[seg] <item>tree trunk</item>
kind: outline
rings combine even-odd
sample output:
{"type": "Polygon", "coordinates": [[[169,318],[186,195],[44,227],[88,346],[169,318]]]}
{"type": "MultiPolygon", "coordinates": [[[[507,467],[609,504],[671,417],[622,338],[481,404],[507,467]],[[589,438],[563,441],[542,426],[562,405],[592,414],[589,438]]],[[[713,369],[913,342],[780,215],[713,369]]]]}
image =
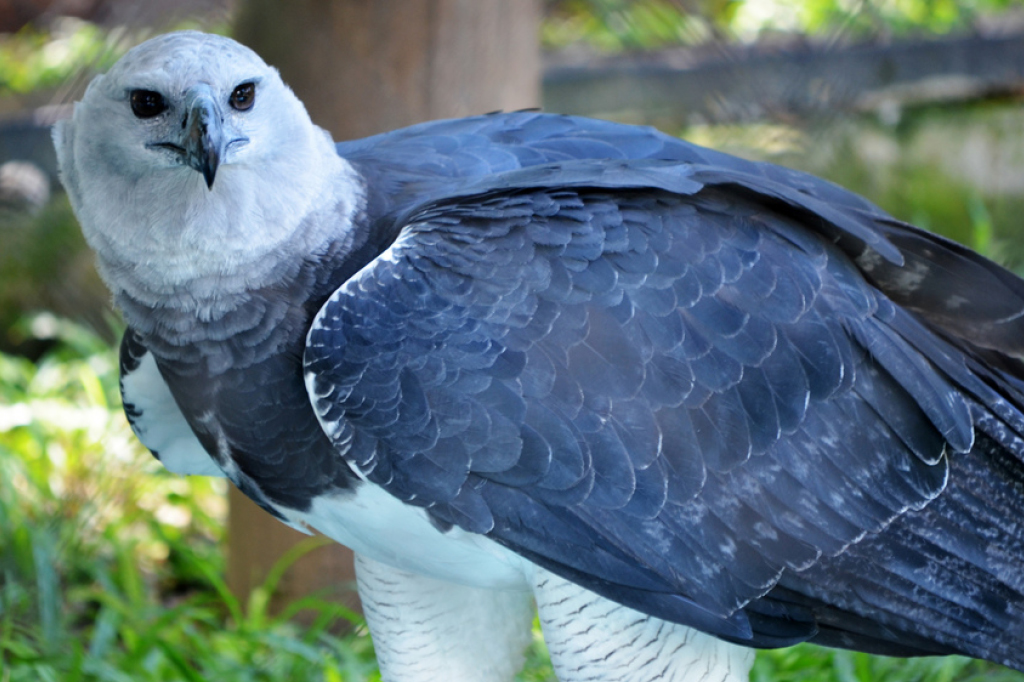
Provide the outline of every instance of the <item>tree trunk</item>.
{"type": "MultiPolygon", "coordinates": [[[[540,103],[539,0],[245,0],[239,10],[234,35],[279,69],[283,78],[304,102],[314,122],[330,131],[338,140],[362,137],[427,120],[533,107],[540,103]]],[[[263,512],[235,489],[231,491],[228,533],[228,583],[234,593],[244,600],[254,587],[260,586],[276,560],[304,537],[263,512]]],[[[337,544],[313,550],[286,572],[274,601],[278,607],[309,593],[350,587],[354,580],[351,552],[337,544]]],[[[355,596],[350,591],[344,601],[355,606],[355,596]]]]}
{"type": "Polygon", "coordinates": [[[280,0],[247,0],[237,21],[236,36],[276,67],[306,105],[314,121],[342,140],[366,136],[431,119],[472,115],[500,109],[510,110],[538,106],[540,98],[539,7],[537,0],[300,0],[286,3],[280,0]]]}

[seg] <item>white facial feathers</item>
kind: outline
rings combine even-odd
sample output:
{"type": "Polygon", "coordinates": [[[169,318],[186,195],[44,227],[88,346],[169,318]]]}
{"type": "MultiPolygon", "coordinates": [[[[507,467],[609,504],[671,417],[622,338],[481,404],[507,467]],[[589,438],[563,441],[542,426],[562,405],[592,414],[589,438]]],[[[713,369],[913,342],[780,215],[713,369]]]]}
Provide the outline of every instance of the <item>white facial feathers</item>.
{"type": "Polygon", "coordinates": [[[288,244],[307,249],[330,238],[329,230],[344,229],[357,200],[354,172],[336,153],[328,135],[312,123],[303,105],[281,80],[278,73],[247,48],[228,38],[195,32],[180,32],[157,37],[131,50],[104,75],[94,79],[71,119],[57,125],[54,135],[63,180],[87,239],[98,255],[100,270],[115,295],[126,290],[138,299],[157,298],[199,280],[223,280],[225,288],[259,285],[262,260],[288,256],[288,244]],[[329,224],[309,216],[340,205],[348,209],[329,224]]]}

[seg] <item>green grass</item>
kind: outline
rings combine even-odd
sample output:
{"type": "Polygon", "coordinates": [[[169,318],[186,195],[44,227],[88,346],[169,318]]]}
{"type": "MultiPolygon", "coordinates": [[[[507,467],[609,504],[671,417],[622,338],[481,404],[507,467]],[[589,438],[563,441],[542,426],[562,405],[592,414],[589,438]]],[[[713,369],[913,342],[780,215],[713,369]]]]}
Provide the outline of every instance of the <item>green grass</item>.
{"type": "MultiPolygon", "coordinates": [[[[45,315],[23,324],[23,334],[53,338],[57,343],[38,363],[0,354],[0,682],[292,681],[355,682],[379,680],[372,645],[360,616],[318,598],[300,599],[275,616],[266,609],[282,571],[311,543],[284,557],[261,587],[243,605],[228,590],[224,581],[223,534],[225,510],[223,480],[171,476],[136,442],[121,413],[117,391],[116,353],[96,336],[71,324],[45,315]],[[303,626],[288,620],[299,609],[315,615],[303,626]],[[337,635],[339,623],[349,625],[349,634],[337,635]]],[[[907,661],[802,646],[759,654],[751,679],[755,682],[1024,682],[1024,676],[996,666],[957,657],[907,661]]],[[[554,677],[537,627],[521,682],[551,682],[554,677]]]]}
{"type": "Polygon", "coordinates": [[[38,333],[58,336],[61,342],[37,364],[9,356],[0,356],[0,681],[11,682],[46,680],[74,681],[205,680],[369,680],[376,674],[372,646],[360,619],[342,608],[309,598],[293,605],[278,617],[264,609],[280,570],[242,607],[223,584],[223,483],[218,480],[168,475],[136,442],[119,410],[115,351],[82,329],[44,317],[29,325],[38,333]],[[289,623],[288,616],[298,608],[312,609],[316,616],[307,628],[289,623]],[[355,621],[354,633],[340,637],[331,633],[339,618],[355,621]]]}

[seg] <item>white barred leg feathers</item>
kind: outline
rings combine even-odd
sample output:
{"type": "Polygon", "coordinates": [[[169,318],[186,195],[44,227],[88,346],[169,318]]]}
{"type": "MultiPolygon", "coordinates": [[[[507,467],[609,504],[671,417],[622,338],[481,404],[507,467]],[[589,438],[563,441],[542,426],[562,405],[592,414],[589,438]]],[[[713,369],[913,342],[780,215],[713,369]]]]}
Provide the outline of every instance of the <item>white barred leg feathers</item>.
{"type": "Polygon", "coordinates": [[[366,619],[370,629],[384,682],[510,682],[523,665],[526,645],[530,642],[534,600],[529,590],[487,590],[450,583],[397,569],[357,554],[356,559],[357,584],[366,619]]]}
{"type": "Polygon", "coordinates": [[[685,626],[660,620],[608,600],[539,568],[535,575],[534,590],[541,623],[556,674],[561,682],[747,682],[755,650],[727,643],[685,626]]]}

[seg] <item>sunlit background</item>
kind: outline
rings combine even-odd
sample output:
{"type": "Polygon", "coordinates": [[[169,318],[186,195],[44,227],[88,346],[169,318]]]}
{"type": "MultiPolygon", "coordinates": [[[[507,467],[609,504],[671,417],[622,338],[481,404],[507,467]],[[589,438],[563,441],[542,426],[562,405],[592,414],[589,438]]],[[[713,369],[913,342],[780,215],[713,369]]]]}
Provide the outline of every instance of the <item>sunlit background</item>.
{"type": "MultiPolygon", "coordinates": [[[[0,358],[0,682],[90,680],[376,680],[371,644],[358,616],[335,604],[311,598],[273,613],[267,606],[281,570],[242,604],[224,584],[224,482],[168,475],[134,440],[119,409],[114,342],[121,330],[57,181],[46,127],[79,97],[89,79],[133,45],[160,31],[189,27],[230,34],[233,5],[228,1],[0,0],[0,358]]],[[[862,193],[895,215],[963,242],[1018,271],[1024,266],[1024,115],[1024,4],[1007,0],[769,0],[548,0],[539,31],[545,54],[545,105],[563,110],[653,125],[704,145],[809,170],[862,193]],[[820,75],[820,64],[905,64],[932,49],[970,58],[974,71],[936,69],[918,80],[848,86],[849,72],[837,67],[820,75]],[[649,77],[698,89],[718,72],[737,78],[769,61],[794,77],[779,87],[765,81],[736,87],[729,96],[677,101],[656,89],[630,89],[649,77]],[[1022,63],[1007,63],[999,54],[1015,55],[1022,63]],[[598,100],[594,90],[621,95],[598,100]]],[[[808,647],[760,654],[754,680],[925,681],[1024,680],[1024,675],[960,658],[906,662],[808,647]]],[[[553,680],[541,642],[537,641],[521,680],[553,680]]]]}

